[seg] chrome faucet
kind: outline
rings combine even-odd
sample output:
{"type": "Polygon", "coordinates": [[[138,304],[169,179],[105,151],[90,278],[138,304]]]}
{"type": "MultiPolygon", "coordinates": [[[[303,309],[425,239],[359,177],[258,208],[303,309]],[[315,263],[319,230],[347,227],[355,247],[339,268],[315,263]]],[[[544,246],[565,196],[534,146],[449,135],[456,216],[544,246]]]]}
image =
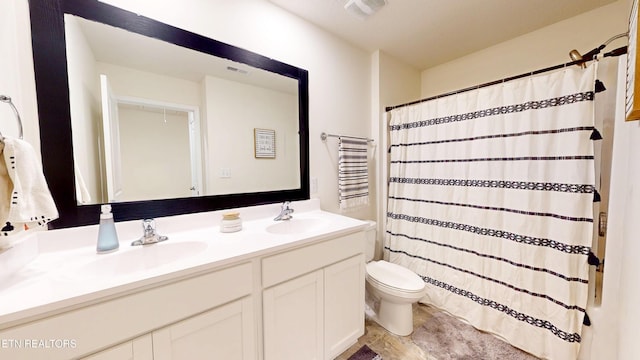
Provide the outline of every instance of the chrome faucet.
{"type": "Polygon", "coordinates": [[[276,221],[289,220],[293,217],[291,215],[294,211],[295,210],[289,207],[290,203],[291,202],[287,201],[282,204],[280,214],[273,220],[276,221]]]}
{"type": "Polygon", "coordinates": [[[130,246],[145,245],[154,244],[160,242],[168,240],[168,236],[158,235],[156,232],[155,219],[144,219],[142,222],[143,232],[143,236],[139,239],[132,242],[130,246]]]}

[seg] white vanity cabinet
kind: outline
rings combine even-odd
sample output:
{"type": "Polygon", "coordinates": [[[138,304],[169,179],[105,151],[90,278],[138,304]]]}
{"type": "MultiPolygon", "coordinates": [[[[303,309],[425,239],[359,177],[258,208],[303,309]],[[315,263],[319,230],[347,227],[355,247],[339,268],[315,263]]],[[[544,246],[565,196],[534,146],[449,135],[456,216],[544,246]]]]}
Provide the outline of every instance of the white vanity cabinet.
{"type": "Polygon", "coordinates": [[[323,360],[324,299],[323,288],[323,271],[319,270],[264,290],[263,298],[264,360],[306,359],[323,360]]]}
{"type": "Polygon", "coordinates": [[[255,325],[253,307],[253,301],[251,297],[247,297],[219,307],[202,314],[169,326],[153,332],[153,360],[207,359],[228,359],[247,360],[256,358],[255,333],[255,325]]]}
{"type": "Polygon", "coordinates": [[[287,242],[285,238],[278,245],[224,260],[148,278],[143,277],[69,299],[61,306],[53,306],[38,315],[26,316],[0,324],[0,341],[50,340],[72,342],[69,346],[58,348],[0,344],[0,359],[56,360],[61,359],[114,360],[181,360],[213,359],[240,360],[333,359],[354,343],[364,333],[365,233],[356,229],[343,231],[336,235],[317,235],[311,238],[287,242]]]}
{"type": "Polygon", "coordinates": [[[251,297],[244,298],[215,308],[206,312],[156,330],[151,333],[130,341],[109,348],[84,358],[82,360],[167,360],[190,359],[219,359],[242,360],[256,359],[255,330],[253,307],[253,301],[251,297]]]}
{"type": "Polygon", "coordinates": [[[84,358],[82,360],[153,360],[152,341],[151,335],[148,334],[122,344],[117,345],[84,358]]]}
{"type": "Polygon", "coordinates": [[[364,233],[356,233],[268,257],[262,260],[263,299],[264,360],[306,359],[333,359],[357,341],[358,337],[364,334],[364,233]]]}
{"type": "Polygon", "coordinates": [[[324,332],[324,339],[325,345],[324,349],[325,359],[333,359],[350,347],[364,334],[365,273],[364,254],[361,254],[324,268],[324,288],[325,296],[324,317],[325,321],[324,332]]]}
{"type": "Polygon", "coordinates": [[[230,359],[255,359],[256,349],[255,317],[253,313],[253,267],[251,262],[163,283],[143,286],[120,295],[112,295],[102,299],[79,304],[71,309],[45,318],[0,330],[0,339],[10,339],[22,342],[21,347],[15,346],[0,349],[0,358],[14,359],[47,360],[85,358],[94,360],[115,359],[195,359],[199,357],[180,356],[186,352],[200,354],[200,358],[208,358],[207,352],[213,344],[221,344],[224,340],[223,350],[241,348],[241,356],[225,358],[230,359]],[[25,347],[23,341],[28,339],[73,341],[73,346],[56,347],[34,346],[25,347]],[[214,338],[223,334],[224,338],[214,338]]]}

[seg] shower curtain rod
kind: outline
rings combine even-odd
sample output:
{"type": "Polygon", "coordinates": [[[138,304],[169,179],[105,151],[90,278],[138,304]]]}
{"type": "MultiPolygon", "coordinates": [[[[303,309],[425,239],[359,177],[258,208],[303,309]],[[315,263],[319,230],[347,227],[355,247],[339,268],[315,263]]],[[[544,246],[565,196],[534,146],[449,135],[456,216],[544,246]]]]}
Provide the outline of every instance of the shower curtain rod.
{"type": "MultiPolygon", "coordinates": [[[[551,71],[565,67],[568,67],[574,65],[581,65],[587,62],[595,60],[595,57],[591,59],[581,59],[533,71],[505,78],[477,85],[441,94],[418,100],[398,105],[386,107],[385,110],[387,112],[392,110],[428,101],[469,91],[502,83],[551,71]]],[[[618,48],[604,54],[603,57],[616,57],[627,53],[627,46],[618,48]]]]}

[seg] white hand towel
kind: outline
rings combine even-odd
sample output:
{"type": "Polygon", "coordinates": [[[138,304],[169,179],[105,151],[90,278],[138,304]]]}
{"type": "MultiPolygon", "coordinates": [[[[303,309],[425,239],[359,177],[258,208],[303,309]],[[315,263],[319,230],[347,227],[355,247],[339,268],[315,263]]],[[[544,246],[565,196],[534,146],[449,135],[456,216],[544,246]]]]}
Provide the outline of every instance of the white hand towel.
{"type": "MultiPolygon", "coordinates": [[[[13,189],[13,182],[9,176],[3,155],[4,149],[4,143],[0,140],[0,229],[6,226],[6,220],[8,216],[11,202],[11,193],[13,189]]],[[[1,235],[5,235],[4,233],[0,233],[1,235]]]]}
{"type": "Polygon", "coordinates": [[[365,140],[339,138],[338,183],[340,209],[345,210],[361,206],[368,205],[369,201],[368,184],[368,142],[365,140]]]}
{"type": "MultiPolygon", "coordinates": [[[[7,182],[7,178],[1,174],[5,168],[10,182],[9,187],[12,188],[8,199],[3,198],[3,203],[9,203],[8,212],[4,205],[0,210],[0,236],[6,236],[13,235],[23,230],[45,225],[59,216],[58,212],[43,174],[41,166],[35,151],[28,142],[18,139],[6,137],[2,140],[4,144],[3,155],[4,160],[0,175],[0,182],[7,182]]],[[[6,196],[6,192],[0,194],[0,196],[6,196]]],[[[6,186],[2,185],[0,190],[6,186]]]]}

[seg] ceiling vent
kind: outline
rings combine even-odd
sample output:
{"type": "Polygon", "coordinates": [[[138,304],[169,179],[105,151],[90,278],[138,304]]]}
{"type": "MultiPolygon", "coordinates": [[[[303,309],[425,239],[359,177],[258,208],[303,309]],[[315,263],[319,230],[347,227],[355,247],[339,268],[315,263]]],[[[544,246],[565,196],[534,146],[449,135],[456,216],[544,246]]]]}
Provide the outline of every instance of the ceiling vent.
{"type": "Polygon", "coordinates": [[[365,19],[372,15],[385,5],[386,5],[387,1],[385,0],[349,0],[344,7],[348,13],[356,16],[361,19],[365,19]]]}
{"type": "Polygon", "coordinates": [[[249,71],[242,69],[231,66],[227,66],[227,70],[238,73],[243,75],[247,75],[249,71]]]}

